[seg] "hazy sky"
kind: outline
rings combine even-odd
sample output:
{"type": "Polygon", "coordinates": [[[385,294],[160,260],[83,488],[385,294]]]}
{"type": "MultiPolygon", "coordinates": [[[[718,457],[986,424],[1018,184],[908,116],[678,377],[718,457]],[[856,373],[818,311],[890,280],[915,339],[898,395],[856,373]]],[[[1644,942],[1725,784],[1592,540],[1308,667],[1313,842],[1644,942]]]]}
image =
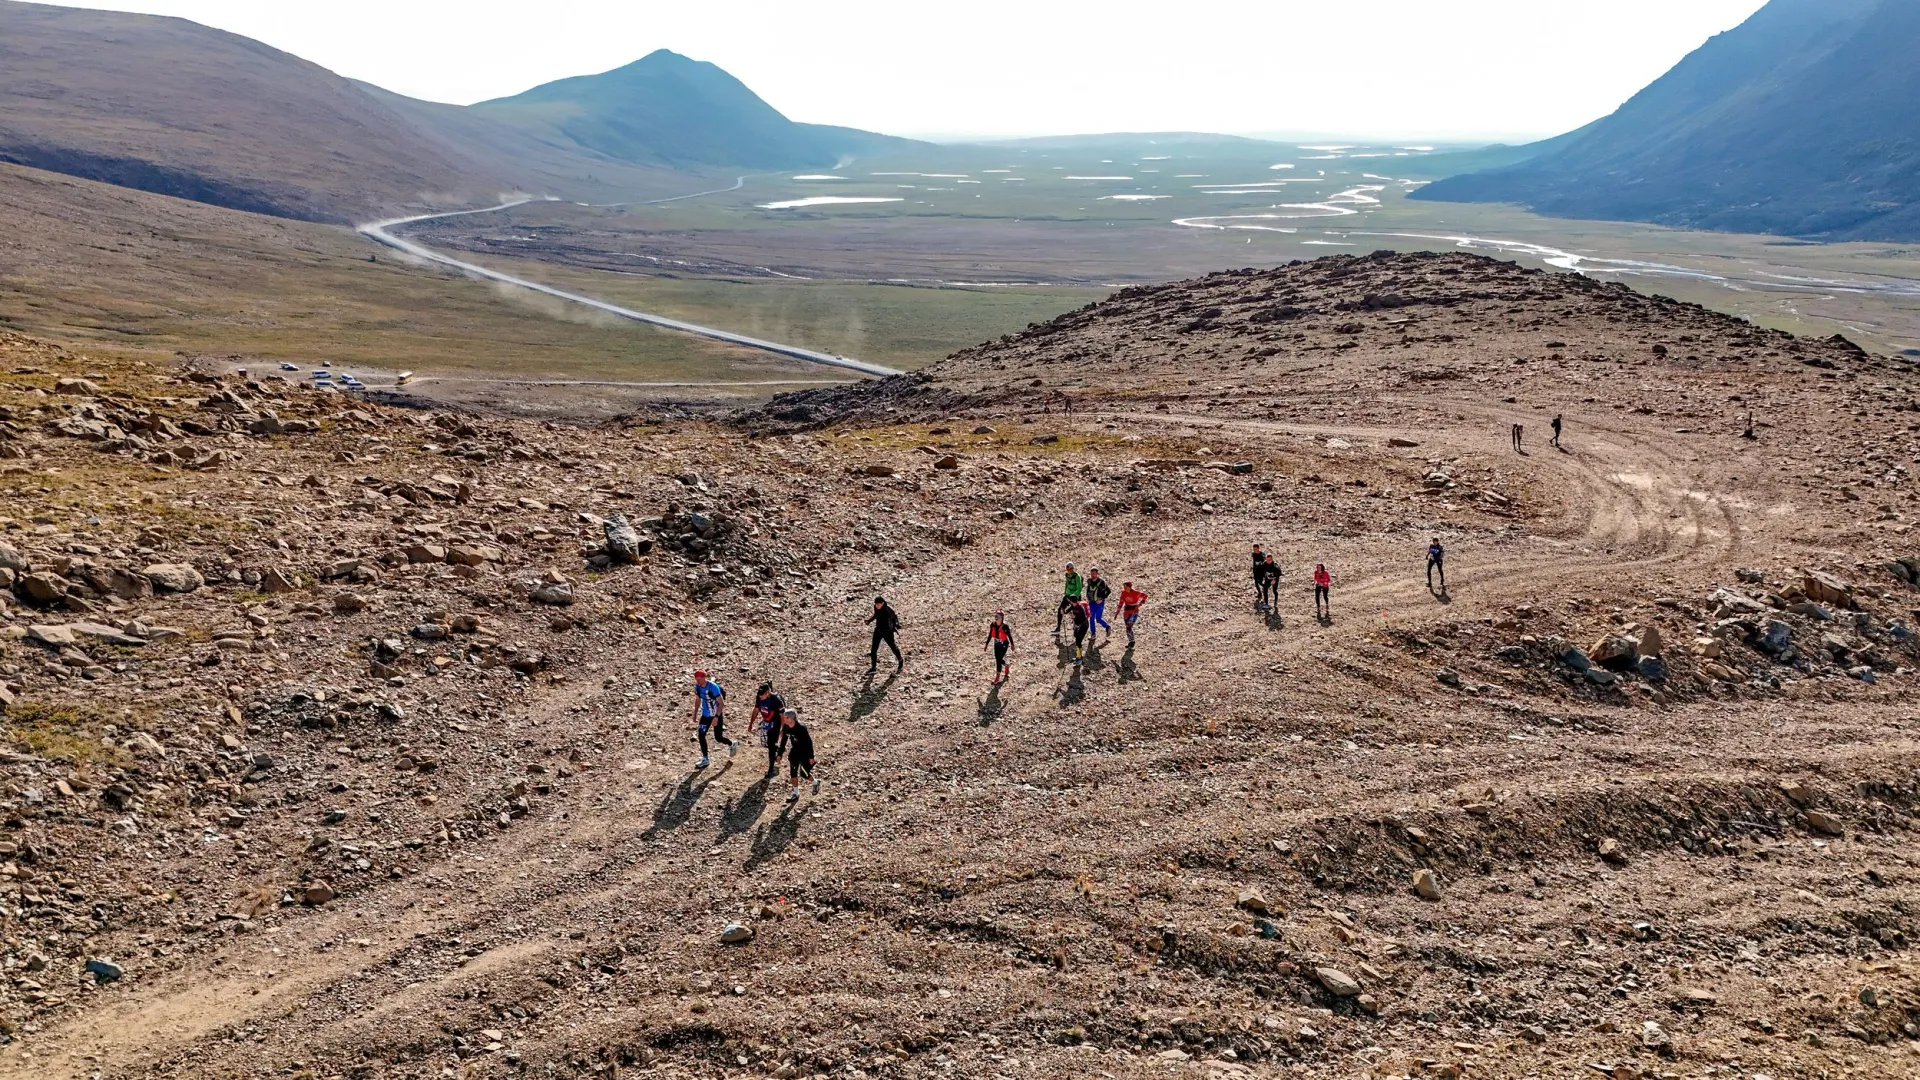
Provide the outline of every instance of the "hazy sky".
{"type": "Polygon", "coordinates": [[[724,66],[793,119],[857,126],[901,135],[1015,135],[1158,130],[1317,134],[1404,139],[1484,138],[1555,134],[1604,115],[1708,38],[1745,20],[1764,0],[1368,0],[1364,3],[1291,0],[1070,3],[1048,0],[765,2],[761,0],[539,0],[533,3],[492,0],[70,0],[68,4],[181,16],[258,39],[347,75],[418,97],[461,104],[511,94],[553,78],[609,70],[662,46],[724,66]]]}

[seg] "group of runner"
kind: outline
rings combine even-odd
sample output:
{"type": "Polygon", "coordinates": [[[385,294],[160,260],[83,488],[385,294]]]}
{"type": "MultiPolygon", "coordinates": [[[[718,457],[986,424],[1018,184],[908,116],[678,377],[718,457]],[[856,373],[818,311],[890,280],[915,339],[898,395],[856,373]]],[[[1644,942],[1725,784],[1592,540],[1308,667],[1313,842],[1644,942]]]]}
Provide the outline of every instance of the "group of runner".
{"type": "MultiPolygon", "coordinates": [[[[757,691],[750,724],[767,749],[767,767],[763,779],[770,782],[777,775],[779,761],[784,754],[789,767],[789,802],[798,801],[801,782],[810,779],[814,793],[819,791],[819,780],[813,777],[815,750],[811,731],[800,719],[797,710],[786,705],[771,682],[763,682],[757,691]]],[[[706,769],[710,763],[709,737],[726,748],[730,759],[737,751],[739,745],[725,734],[727,692],[707,671],[694,671],[696,705],[695,718],[701,754],[697,769],[706,769]]]]}
{"type": "MultiPolygon", "coordinates": [[[[1105,616],[1107,604],[1115,595],[1109,582],[1102,577],[1098,567],[1091,567],[1084,578],[1070,560],[1065,566],[1062,598],[1057,606],[1055,638],[1061,638],[1068,618],[1072,620],[1074,637],[1074,656],[1076,663],[1082,660],[1089,638],[1104,628],[1110,641],[1112,628],[1105,616]]],[[[1124,581],[1117,598],[1129,648],[1135,644],[1135,627],[1147,595],[1136,589],[1131,581],[1124,581]]],[[[1003,611],[995,617],[1003,622],[1003,611]]]]}

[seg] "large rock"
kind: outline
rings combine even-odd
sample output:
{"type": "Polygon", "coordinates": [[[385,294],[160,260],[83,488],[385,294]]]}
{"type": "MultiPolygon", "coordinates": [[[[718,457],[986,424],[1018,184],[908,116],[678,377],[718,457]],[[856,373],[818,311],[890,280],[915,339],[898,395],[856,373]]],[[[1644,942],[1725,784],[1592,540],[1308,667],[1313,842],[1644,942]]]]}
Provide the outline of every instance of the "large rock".
{"type": "Polygon", "coordinates": [[[637,564],[642,556],[651,550],[653,540],[639,532],[631,523],[626,514],[616,512],[603,522],[607,553],[616,563],[637,564]]]}
{"type": "Polygon", "coordinates": [[[448,552],[446,547],[438,545],[420,544],[410,545],[404,552],[408,561],[415,564],[432,563],[442,563],[446,561],[448,552]]]}
{"type": "Polygon", "coordinates": [[[491,562],[501,561],[505,556],[500,548],[484,545],[456,545],[447,549],[446,561],[456,565],[475,567],[491,562]]]}
{"type": "Polygon", "coordinates": [[[0,569],[10,570],[19,573],[25,573],[29,568],[28,562],[16,549],[4,543],[0,543],[0,569]]]}
{"type": "Polygon", "coordinates": [[[1649,625],[1641,633],[1637,646],[1637,654],[1642,657],[1659,657],[1663,655],[1664,645],[1663,637],[1657,627],[1649,625]]]}
{"type": "Polygon", "coordinates": [[[142,572],[157,591],[172,593],[191,593],[205,584],[203,576],[193,566],[183,563],[158,563],[146,567],[142,572]]]}
{"type": "Polygon", "coordinates": [[[1849,610],[1858,610],[1851,592],[1850,586],[1832,575],[1819,571],[1805,571],[1801,581],[1802,591],[1809,600],[1849,610]]]}
{"type": "Polygon", "coordinates": [[[1441,898],[1441,890],[1436,876],[1431,869],[1423,868],[1415,871],[1412,880],[1413,887],[1417,895],[1426,900],[1436,901],[1441,898]]]}
{"type": "Polygon", "coordinates": [[[1785,653],[1793,642],[1793,628],[1789,623],[1772,619],[1756,637],[1754,643],[1755,647],[1768,653],[1777,655],[1785,653]]]}
{"type": "Polygon", "coordinates": [[[15,590],[24,601],[37,605],[50,605],[64,599],[67,593],[67,582],[58,575],[45,571],[23,574],[16,583],[15,590]]]}
{"type": "Polygon", "coordinates": [[[1358,996],[1362,990],[1361,985],[1350,975],[1341,970],[1330,967],[1319,967],[1314,970],[1315,977],[1326,990],[1337,998],[1346,998],[1358,996]]]}
{"type": "Polygon", "coordinates": [[[296,591],[300,586],[292,575],[276,567],[270,567],[261,573],[261,579],[258,587],[260,592],[267,594],[276,594],[296,591]]]}
{"type": "Polygon", "coordinates": [[[152,582],[142,574],[122,568],[90,567],[80,573],[81,580],[98,592],[128,600],[150,597],[153,592],[152,582]]]}

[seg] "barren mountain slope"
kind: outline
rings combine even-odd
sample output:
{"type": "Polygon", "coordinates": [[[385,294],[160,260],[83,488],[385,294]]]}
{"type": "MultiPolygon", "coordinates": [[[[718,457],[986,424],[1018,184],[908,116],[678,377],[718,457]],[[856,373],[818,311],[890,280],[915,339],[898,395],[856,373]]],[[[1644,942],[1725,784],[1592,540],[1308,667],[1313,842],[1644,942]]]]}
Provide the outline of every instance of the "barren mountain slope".
{"type": "Polygon", "coordinates": [[[863,391],[790,396],[728,428],[701,422],[585,430],[385,408],[285,384],[125,366],[8,338],[0,474],[15,595],[0,643],[9,748],[0,789],[4,1076],[1123,1076],[1903,1076],[1915,1074],[1916,728],[1914,373],[1836,342],[1801,342],[1581,279],[1453,255],[1340,258],[1141,290],[863,391]],[[688,672],[712,668],[731,691],[736,738],[755,684],[771,677],[814,727],[822,789],[786,807],[755,746],[694,772],[688,672]],[[1068,557],[1148,592],[1137,648],[1103,642],[1077,667],[1046,627],[1068,557]],[[882,591],[904,616],[905,672],[865,678],[863,614],[882,591]],[[1288,570],[1276,613],[1254,614],[1245,553],[1261,541],[1288,570]],[[1018,637],[1012,681],[990,690],[983,623],[1004,606],[1018,637]],[[633,566],[610,562],[602,515],[627,512],[653,542],[633,566]],[[1315,622],[1304,579],[1316,560],[1333,571],[1333,618],[1315,622]],[[1448,595],[1426,589],[1421,556],[1431,536],[1448,545],[1448,595]],[[1565,451],[1543,445],[1553,412],[1566,413],[1565,451]]]}

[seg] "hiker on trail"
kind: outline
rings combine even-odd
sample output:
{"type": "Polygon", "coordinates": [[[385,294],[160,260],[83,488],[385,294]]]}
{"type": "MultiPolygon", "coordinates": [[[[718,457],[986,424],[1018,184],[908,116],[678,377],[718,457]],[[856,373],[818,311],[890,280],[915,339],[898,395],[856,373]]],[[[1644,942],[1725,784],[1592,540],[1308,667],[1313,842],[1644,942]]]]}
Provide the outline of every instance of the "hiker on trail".
{"type": "Polygon", "coordinates": [[[1330,592],[1331,576],[1323,564],[1316,563],[1313,573],[1314,592],[1317,617],[1331,618],[1330,592]]]}
{"type": "Polygon", "coordinates": [[[1524,427],[1522,423],[1513,423],[1511,433],[1513,451],[1522,452],[1522,439],[1524,427]]]}
{"type": "Polygon", "coordinates": [[[1013,639],[1010,628],[1006,623],[1004,611],[998,611],[990,623],[987,634],[987,647],[993,653],[995,660],[995,674],[992,685],[1000,685],[1010,674],[1010,665],[1008,657],[1013,648],[1013,639]]]}
{"type": "Polygon", "coordinates": [[[1560,440],[1563,423],[1563,419],[1561,414],[1556,414],[1551,421],[1552,436],[1549,444],[1556,448],[1560,448],[1560,440]]]}
{"type": "Polygon", "coordinates": [[[1074,604],[1071,609],[1071,616],[1073,624],[1074,646],[1074,659],[1077,666],[1084,657],[1084,643],[1090,627],[1090,623],[1087,606],[1083,600],[1074,604]]]}
{"type": "Polygon", "coordinates": [[[864,622],[873,624],[869,672],[876,670],[878,663],[878,649],[883,642],[889,647],[896,659],[896,669],[903,668],[904,660],[896,641],[896,635],[900,625],[899,617],[883,597],[877,596],[874,601],[874,609],[864,622]]]}
{"type": "Polygon", "coordinates": [[[1075,568],[1075,564],[1069,560],[1066,564],[1063,595],[1056,612],[1056,638],[1061,632],[1065,617],[1069,610],[1081,601],[1084,588],[1084,580],[1075,568]]]}
{"type": "Polygon", "coordinates": [[[1429,589],[1433,591],[1433,580],[1436,569],[1439,573],[1440,592],[1445,593],[1446,587],[1444,564],[1445,550],[1438,538],[1433,537],[1427,550],[1427,562],[1426,566],[1429,589]]]}
{"type": "Polygon", "coordinates": [[[1104,611],[1106,603],[1112,594],[1111,586],[1100,576],[1099,568],[1094,567],[1089,570],[1088,577],[1084,584],[1085,595],[1088,605],[1090,628],[1105,628],[1110,640],[1112,626],[1104,619],[1104,611]]]}
{"type": "Polygon", "coordinates": [[[1135,625],[1140,615],[1141,607],[1147,599],[1146,594],[1135,589],[1133,583],[1124,581],[1119,598],[1120,611],[1127,636],[1128,648],[1133,647],[1135,640],[1135,625]]]}
{"type": "Polygon", "coordinates": [[[1252,576],[1256,591],[1256,610],[1264,610],[1265,604],[1265,565],[1266,559],[1260,544],[1254,544],[1252,551],[1252,576]]]}
{"type": "Polygon", "coordinates": [[[696,723],[702,756],[696,768],[703,769],[709,766],[710,759],[708,736],[710,729],[715,741],[727,746],[730,759],[736,749],[735,743],[724,735],[724,716],[726,695],[724,689],[704,671],[696,671],[694,675],[696,700],[696,723]]]}
{"type": "Polygon", "coordinates": [[[758,731],[768,754],[767,767],[764,779],[770,779],[775,776],[778,762],[782,749],[782,725],[781,716],[785,706],[783,698],[775,691],[772,682],[764,682],[757,690],[752,718],[753,730],[758,731]]]}
{"type": "Polygon", "coordinates": [[[810,731],[799,719],[796,710],[787,707],[782,713],[782,724],[789,762],[790,792],[786,801],[792,803],[798,800],[800,782],[804,779],[812,781],[812,791],[817,795],[820,784],[819,780],[813,777],[815,758],[814,744],[810,731]]]}

